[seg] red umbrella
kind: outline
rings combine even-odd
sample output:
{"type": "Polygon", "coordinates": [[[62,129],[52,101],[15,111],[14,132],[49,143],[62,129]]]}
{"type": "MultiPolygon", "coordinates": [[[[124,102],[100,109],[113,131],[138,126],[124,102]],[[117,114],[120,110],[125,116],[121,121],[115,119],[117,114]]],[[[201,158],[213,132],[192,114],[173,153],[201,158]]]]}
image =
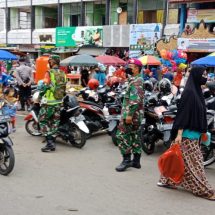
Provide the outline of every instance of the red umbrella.
{"type": "Polygon", "coordinates": [[[108,55],[101,55],[97,57],[96,56],[96,60],[105,65],[111,65],[115,66],[120,65],[125,65],[126,63],[125,61],[117,57],[108,55]]]}

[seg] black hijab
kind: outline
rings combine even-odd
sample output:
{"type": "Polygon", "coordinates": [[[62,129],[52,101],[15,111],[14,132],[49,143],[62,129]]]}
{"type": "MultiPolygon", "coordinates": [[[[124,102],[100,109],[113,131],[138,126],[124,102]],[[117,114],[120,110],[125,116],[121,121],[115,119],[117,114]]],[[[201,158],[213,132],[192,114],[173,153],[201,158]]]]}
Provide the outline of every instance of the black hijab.
{"type": "Polygon", "coordinates": [[[201,85],[203,85],[204,79],[202,76],[206,68],[202,67],[195,67],[191,69],[190,74],[180,100],[178,109],[175,121],[174,122],[172,132],[172,141],[176,138],[178,130],[181,129],[185,130],[186,129],[199,132],[204,133],[207,131],[207,123],[206,112],[205,101],[202,92],[201,85]]]}

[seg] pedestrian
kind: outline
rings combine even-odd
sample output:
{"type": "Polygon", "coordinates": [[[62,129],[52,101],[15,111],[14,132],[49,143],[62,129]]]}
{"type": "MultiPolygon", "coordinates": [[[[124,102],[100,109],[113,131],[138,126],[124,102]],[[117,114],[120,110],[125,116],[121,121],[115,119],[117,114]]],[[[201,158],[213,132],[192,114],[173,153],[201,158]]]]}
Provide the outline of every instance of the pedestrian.
{"type": "Polygon", "coordinates": [[[29,112],[31,103],[30,99],[31,95],[31,86],[34,81],[33,78],[33,72],[31,67],[25,65],[25,58],[23,57],[21,57],[19,61],[20,65],[20,66],[16,68],[16,78],[19,88],[19,98],[21,106],[21,109],[18,110],[24,111],[25,109],[25,104],[27,105],[27,109],[29,112]]]}
{"type": "Polygon", "coordinates": [[[53,136],[57,132],[60,122],[60,109],[63,97],[65,96],[66,88],[66,76],[64,72],[59,69],[60,61],[60,59],[58,55],[51,55],[49,58],[49,63],[50,69],[45,75],[44,81],[44,85],[41,90],[42,102],[41,108],[39,114],[39,120],[40,130],[45,137],[46,139],[46,146],[41,149],[42,152],[46,152],[55,151],[55,140],[53,136]]]}
{"type": "Polygon", "coordinates": [[[101,86],[105,85],[106,79],[106,75],[104,71],[102,71],[97,67],[95,70],[96,74],[95,72],[94,78],[98,80],[100,85],[103,85],[101,86]]]}
{"type": "Polygon", "coordinates": [[[89,79],[89,73],[87,69],[85,67],[83,70],[82,68],[81,75],[81,84],[83,87],[87,87],[87,86],[89,79]]]}
{"type": "MultiPolygon", "coordinates": [[[[171,137],[174,142],[180,144],[180,146],[184,162],[184,176],[182,181],[179,185],[188,191],[192,192],[194,195],[211,200],[215,200],[215,192],[209,184],[206,177],[203,164],[203,158],[202,154],[200,150],[199,142],[202,134],[207,133],[207,123],[205,101],[203,95],[201,86],[206,84],[207,80],[207,73],[205,67],[195,67],[191,69],[189,77],[185,88],[180,101],[176,117],[173,126],[172,133],[171,137]]],[[[174,183],[165,177],[161,176],[160,180],[156,185],[163,187],[177,187],[174,183]]]]}
{"type": "Polygon", "coordinates": [[[143,85],[143,80],[140,73],[141,71],[142,64],[139,60],[135,59],[130,59],[128,63],[129,65],[131,77],[129,79],[129,83],[124,97],[122,111],[121,115],[121,119],[117,133],[117,143],[123,157],[123,161],[120,165],[116,167],[116,171],[125,171],[128,167],[141,168],[140,162],[141,154],[141,147],[140,132],[141,120],[142,122],[144,108],[143,107],[144,92],[143,85]],[[133,159],[131,162],[131,154],[133,154],[133,159]]]}

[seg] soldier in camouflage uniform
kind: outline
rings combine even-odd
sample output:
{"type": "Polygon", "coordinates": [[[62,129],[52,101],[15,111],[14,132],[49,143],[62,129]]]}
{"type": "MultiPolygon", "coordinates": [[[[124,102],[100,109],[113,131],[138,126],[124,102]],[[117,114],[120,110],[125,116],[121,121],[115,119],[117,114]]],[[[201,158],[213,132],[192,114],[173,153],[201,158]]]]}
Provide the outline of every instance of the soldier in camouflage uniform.
{"type": "Polygon", "coordinates": [[[50,55],[49,60],[50,71],[47,72],[43,81],[44,81],[44,85],[42,88],[41,92],[42,100],[41,104],[42,103],[39,115],[39,121],[40,129],[41,133],[45,136],[47,142],[46,146],[42,148],[42,152],[46,152],[55,151],[55,144],[53,135],[56,133],[59,127],[60,121],[60,110],[63,96],[65,95],[65,88],[63,85],[63,89],[57,88],[57,90],[56,89],[59,83],[58,79],[56,79],[57,75],[61,77],[66,86],[66,76],[64,72],[60,70],[59,69],[60,60],[59,56],[55,55],[50,55]],[[62,93],[62,98],[58,98],[55,92],[57,91],[62,93]]]}
{"type": "Polygon", "coordinates": [[[120,165],[116,167],[116,171],[125,171],[128,167],[141,168],[140,162],[141,154],[140,127],[144,112],[143,103],[144,97],[143,80],[140,73],[142,64],[139,60],[135,59],[129,59],[129,68],[131,69],[131,73],[132,77],[129,80],[129,84],[124,98],[122,110],[121,121],[118,129],[117,136],[117,140],[119,148],[123,157],[123,161],[120,165]],[[131,154],[133,154],[133,159],[131,162],[131,154]]]}

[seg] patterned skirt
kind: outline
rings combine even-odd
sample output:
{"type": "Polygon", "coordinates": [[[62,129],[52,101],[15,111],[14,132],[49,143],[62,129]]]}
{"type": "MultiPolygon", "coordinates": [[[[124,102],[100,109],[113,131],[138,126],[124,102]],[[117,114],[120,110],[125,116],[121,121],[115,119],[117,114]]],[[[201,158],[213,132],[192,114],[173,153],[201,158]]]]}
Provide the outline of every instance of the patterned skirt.
{"type": "MultiPolygon", "coordinates": [[[[203,158],[199,145],[199,141],[197,140],[183,139],[182,143],[181,144],[181,149],[184,161],[185,169],[184,176],[182,182],[178,185],[177,186],[180,186],[186,190],[191,192],[195,195],[202,197],[208,198],[212,196],[215,192],[210,185],[207,180],[204,169],[203,162],[203,158]]],[[[167,184],[176,186],[174,183],[168,179],[162,176],[161,177],[159,181],[164,184],[167,184]]]]}

